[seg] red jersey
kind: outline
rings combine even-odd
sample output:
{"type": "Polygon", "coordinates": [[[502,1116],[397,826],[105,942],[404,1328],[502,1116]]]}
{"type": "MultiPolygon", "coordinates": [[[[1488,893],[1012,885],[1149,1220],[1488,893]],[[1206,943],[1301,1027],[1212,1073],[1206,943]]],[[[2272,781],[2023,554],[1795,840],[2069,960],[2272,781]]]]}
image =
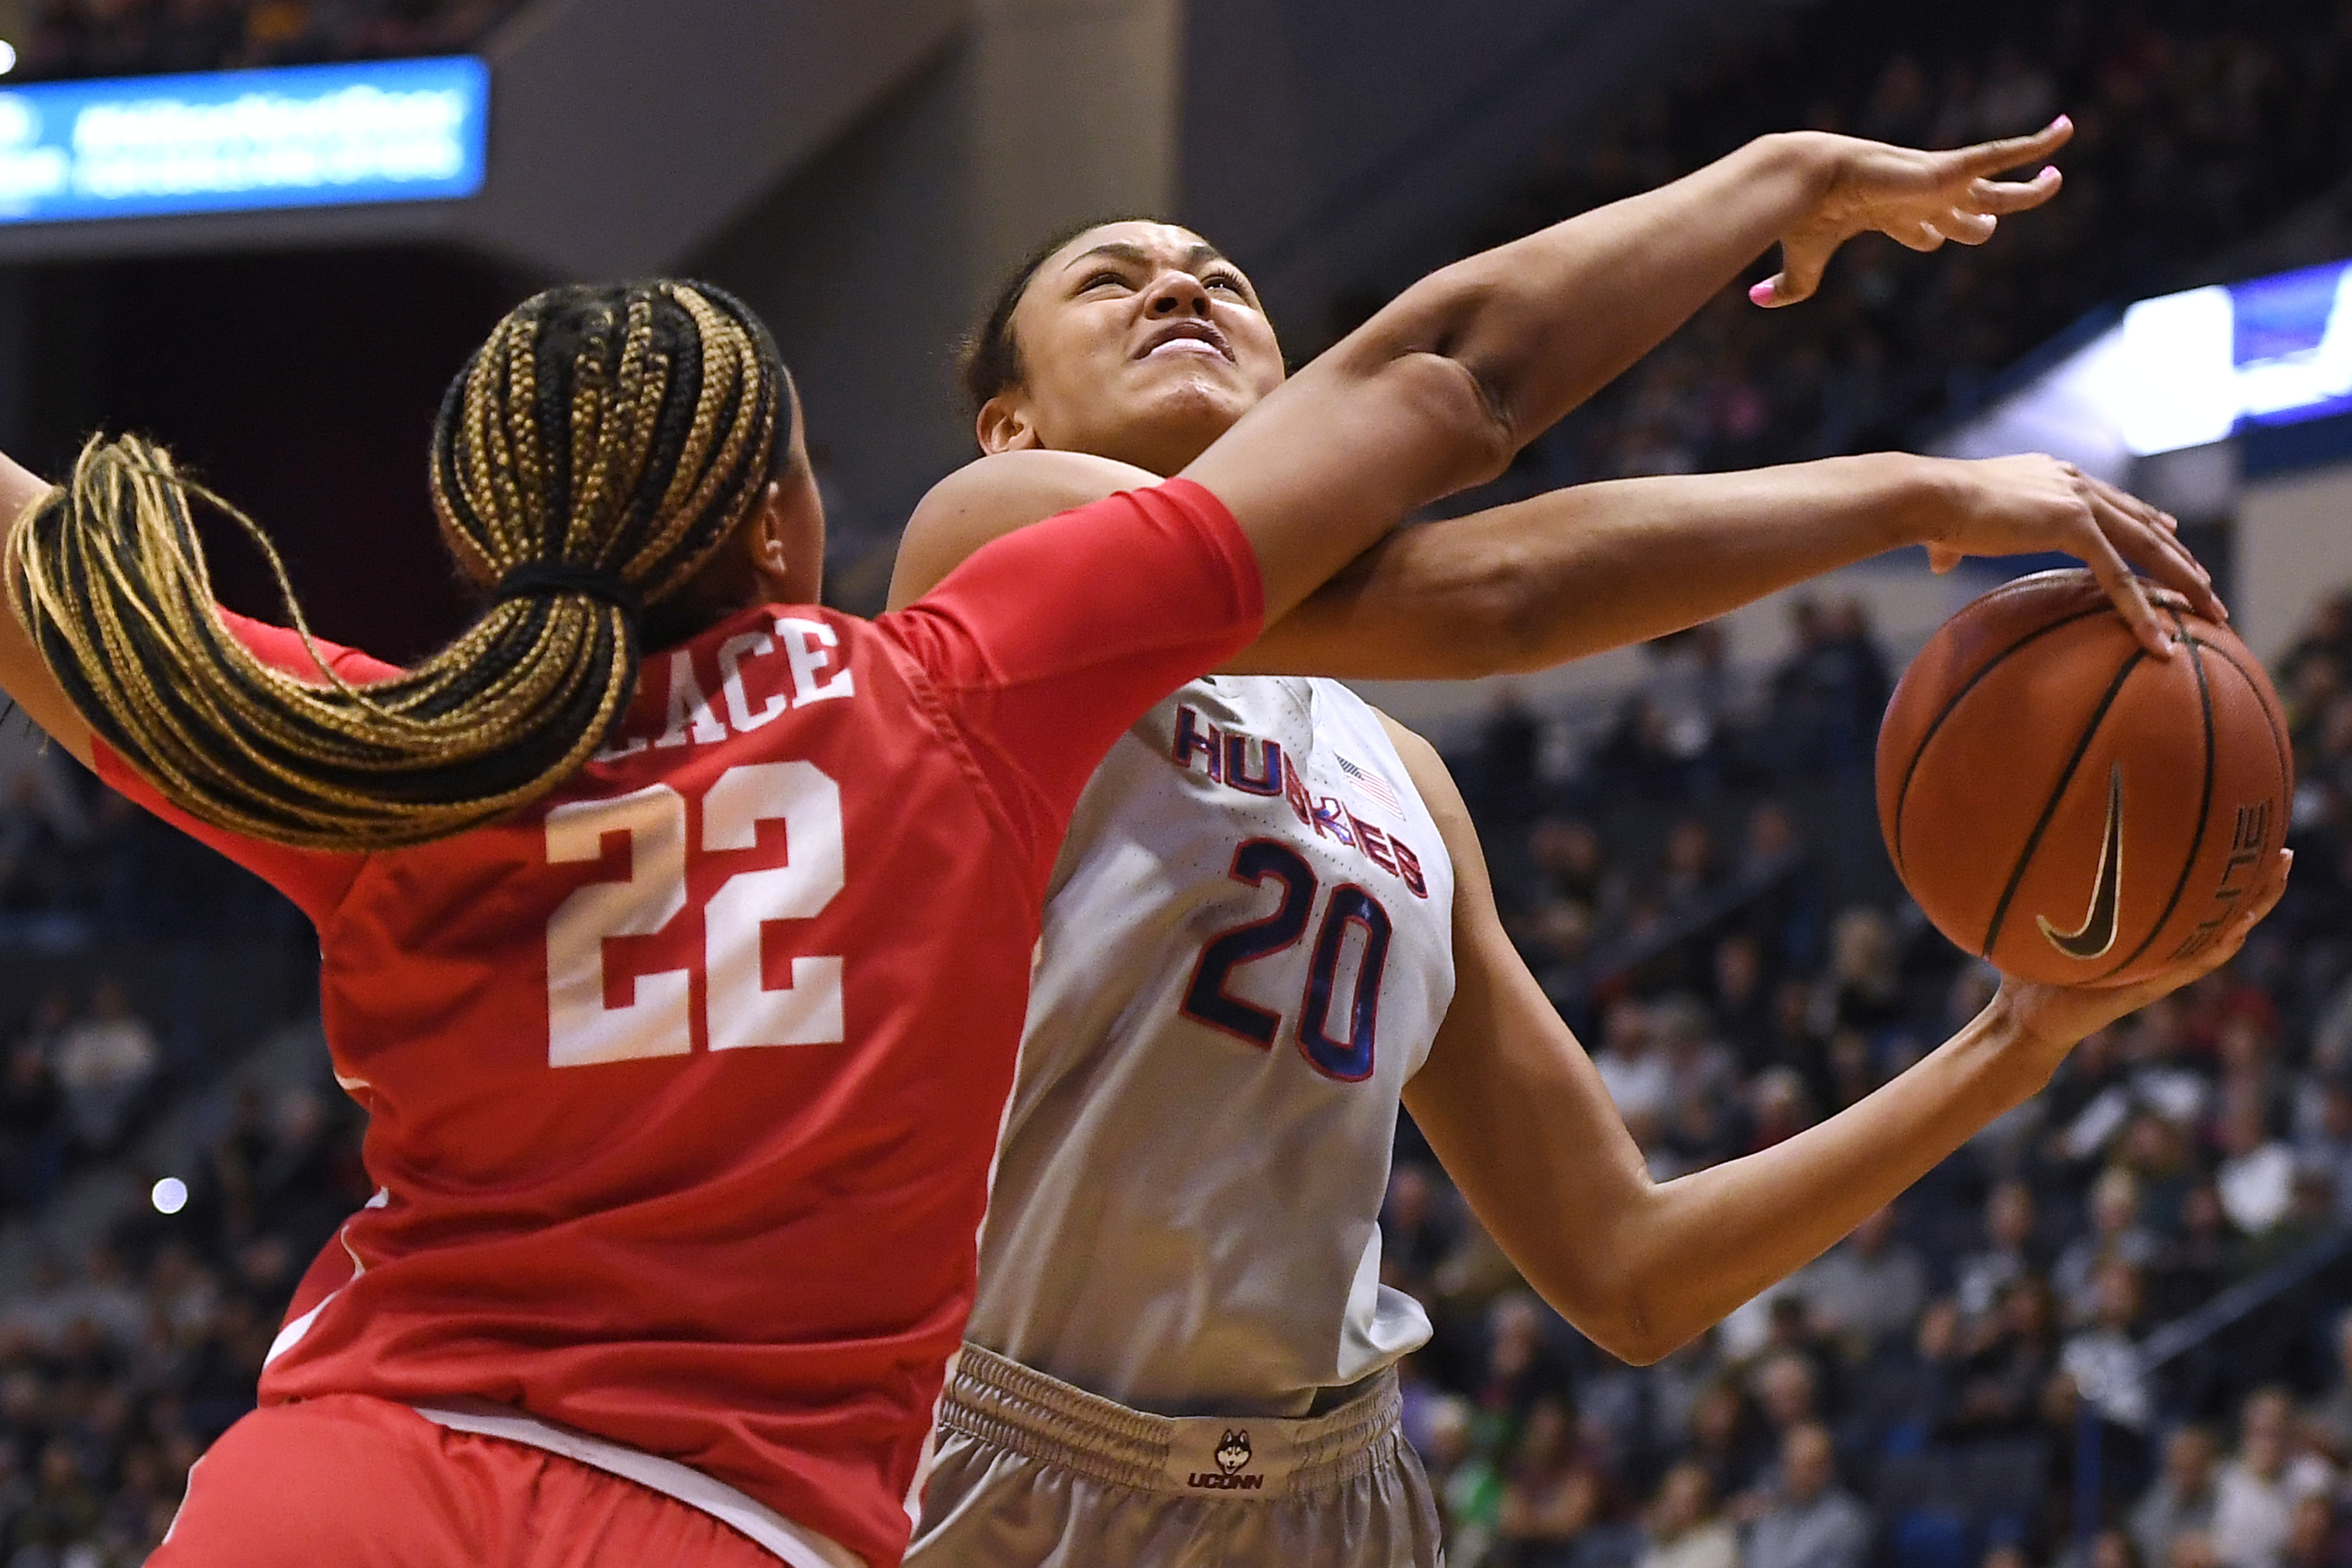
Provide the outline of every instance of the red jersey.
{"type": "MultiPolygon", "coordinates": [[[[1012,1081],[1045,886],[1071,809],[1109,745],[1156,700],[1249,642],[1263,616],[1259,576],[1246,539],[1208,490],[1177,480],[1071,512],[990,543],[918,605],[871,622],[803,605],[751,609],[648,659],[625,724],[586,768],[528,811],[428,846],[362,856],[286,849],[205,826],[177,811],[101,747],[105,778],[285,890],[319,928],[325,1027],[339,1079],[370,1112],[365,1162],[381,1191],[314,1265],[260,1382],[264,1404],[354,1391],[432,1408],[485,1401],[691,1468],[877,1564],[902,1555],[933,1408],[970,1306],[988,1174],[1012,1081]]],[[[281,668],[316,673],[293,635],[246,622],[247,641],[281,668]]],[[[347,679],[391,673],[362,654],[328,650],[347,679]]]]}

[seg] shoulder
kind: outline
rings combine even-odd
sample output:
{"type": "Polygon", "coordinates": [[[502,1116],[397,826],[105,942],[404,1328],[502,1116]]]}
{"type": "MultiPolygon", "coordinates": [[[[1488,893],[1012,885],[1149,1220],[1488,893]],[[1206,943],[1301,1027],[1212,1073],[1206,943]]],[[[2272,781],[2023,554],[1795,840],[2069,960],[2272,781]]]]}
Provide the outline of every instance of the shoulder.
{"type": "Polygon", "coordinates": [[[1121,491],[1160,483],[1159,477],[1134,466],[1084,453],[1031,449],[987,456],[959,468],[934,486],[915,509],[903,535],[889,595],[890,607],[899,607],[921,596],[982,545],[1014,530],[1121,491]]]}

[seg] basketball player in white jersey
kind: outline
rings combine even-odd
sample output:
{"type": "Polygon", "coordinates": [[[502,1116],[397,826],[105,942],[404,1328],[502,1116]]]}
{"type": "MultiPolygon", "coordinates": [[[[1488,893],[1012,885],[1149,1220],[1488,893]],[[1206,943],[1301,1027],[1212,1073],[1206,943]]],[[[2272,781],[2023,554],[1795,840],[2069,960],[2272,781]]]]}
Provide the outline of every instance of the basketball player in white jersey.
{"type": "MultiPolygon", "coordinates": [[[[1763,1154],[1656,1187],[1589,1063],[1502,933],[1469,818],[1435,754],[1332,680],[1239,670],[1448,677],[1543,664],[1689,625],[1790,582],[1902,542],[1927,542],[1938,559],[2063,547],[2091,562],[2137,627],[2153,620],[2126,556],[2210,612],[2220,607],[2159,513],[2043,458],[1966,466],[1878,457],[1744,474],[1599,485],[1399,535],[1219,675],[1182,688],[1118,742],[1084,795],[1056,869],[987,1226],[970,1341],[942,1403],[939,1447],[910,1562],[931,1564],[1428,1564],[1441,1558],[1428,1484],[1398,1432],[1394,1363],[1430,1333],[1418,1305],[1380,1284],[1378,1221],[1400,1100],[1528,1280],[1592,1339],[1627,1360],[1652,1360],[1821,1251],[1999,1112],[2035,1089],[2080,1036],[2190,977],[2187,969],[2128,994],[2009,985],[1982,1019],[1863,1107],[1763,1154]]],[[[1245,278],[1189,230],[1132,220],[1096,226],[1050,248],[1016,279],[971,353],[983,458],[940,484],[909,524],[892,597],[910,601],[988,537],[1178,468],[1282,379],[1280,353],[1245,278]]],[[[1575,219],[1601,264],[1576,280],[1592,302],[1595,386],[1681,321],[1771,237],[1783,237],[1785,268],[1759,302],[1801,299],[1836,243],[1864,228],[1982,239],[1992,214],[2032,204],[1983,179],[2063,141],[2063,127],[2021,146],[1923,156],[1826,136],[1771,141],[1662,192],[1575,219]],[[1819,159],[1822,175],[1778,208],[1754,189],[1757,162],[1819,159]]]]}

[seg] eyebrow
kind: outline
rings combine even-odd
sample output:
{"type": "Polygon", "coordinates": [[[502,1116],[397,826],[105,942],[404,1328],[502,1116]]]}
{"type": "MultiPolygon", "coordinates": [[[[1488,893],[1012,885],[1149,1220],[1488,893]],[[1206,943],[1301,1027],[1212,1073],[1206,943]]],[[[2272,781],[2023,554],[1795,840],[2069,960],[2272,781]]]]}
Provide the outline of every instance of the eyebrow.
{"type": "MultiPolygon", "coordinates": [[[[1142,247],[1129,243],[1114,241],[1097,245],[1072,258],[1064,268],[1066,272],[1089,258],[1106,257],[1137,265],[1150,265],[1154,258],[1142,247]]],[[[1185,256],[1183,265],[1185,270],[1193,271],[1209,263],[1228,261],[1226,258],[1212,245],[1202,242],[1195,245],[1185,256]]]]}

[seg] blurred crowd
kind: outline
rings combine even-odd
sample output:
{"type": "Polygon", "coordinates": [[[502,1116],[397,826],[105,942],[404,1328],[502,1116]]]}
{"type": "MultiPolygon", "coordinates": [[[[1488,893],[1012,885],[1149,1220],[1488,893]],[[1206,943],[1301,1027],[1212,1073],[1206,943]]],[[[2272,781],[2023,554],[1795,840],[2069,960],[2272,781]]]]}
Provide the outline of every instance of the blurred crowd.
{"type": "Polygon", "coordinates": [[[77,1258],[37,1258],[26,1290],[0,1304],[0,1560],[12,1568],[128,1568],[143,1561],[167,1529],[191,1465],[209,1442],[255,1403],[255,1384],[293,1287],[315,1253],[370,1194],[358,1152],[363,1120],[347,1100],[300,1085],[268,1092],[255,1085],[236,1097],[221,1125],[208,1130],[201,1165],[176,1177],[182,1189],[142,1207],[77,1258]]]}
{"type": "Polygon", "coordinates": [[[56,952],[137,944],[149,947],[232,931],[312,944],[300,915],[263,883],[110,790],[47,742],[12,708],[0,708],[0,944],[56,952]]]}
{"type": "Polygon", "coordinates": [[[299,914],[259,882],[100,785],[11,717],[0,723],[0,1245],[22,1289],[0,1300],[0,1563],[10,1568],[123,1568],[142,1561],[167,1525],[194,1457],[253,1400],[255,1377],[297,1276],[336,1225],[367,1197],[356,1151],[360,1116],[341,1095],[304,1087],[217,1089],[223,1071],[308,994],[312,941],[299,914]],[[95,1228],[59,1216],[110,1184],[139,1200],[130,1220],[95,1228]],[[158,1131],[174,1119],[193,1124],[177,1142],[200,1152],[174,1173],[147,1168],[158,1131]]]}
{"type": "MultiPolygon", "coordinates": [[[[1840,255],[1818,297],[1794,311],[1760,311],[1729,290],[1669,343],[1522,457],[1521,489],[1641,474],[1717,469],[1907,444],[1931,418],[1965,414],[2000,374],[2095,310],[2212,279],[2183,277],[2183,260],[2208,263],[2338,185],[2352,154],[2352,6],[2336,0],[2221,5],[2190,0],[2000,0],[1957,7],[1826,0],[1738,50],[1701,52],[1695,73],[1606,125],[1559,141],[1515,197],[1464,241],[1479,248],[1680,175],[1730,150],[1762,127],[1809,127],[1937,148],[2022,132],[2067,111],[2079,131],[2057,160],[2066,174],[2063,197],[1975,250],[1949,245],[1930,258],[1874,239],[1840,255]]],[[[1370,296],[1343,307],[1335,326],[1347,327],[1378,300],[1370,296]]]]}
{"type": "Polygon", "coordinates": [[[465,52],[520,4],[520,0],[39,0],[27,37],[14,39],[18,61],[11,79],[50,79],[187,72],[465,52]]]}
{"type": "MultiPolygon", "coordinates": [[[[2095,1568],[2345,1568],[2352,1563],[2352,594],[2329,605],[2281,665],[2301,774],[2290,839],[2299,857],[2289,899],[2231,967],[2083,1044],[2044,1094],[2001,1120],[1818,1262],[1653,1369],[1615,1363],[1531,1296],[1409,1126],[1402,1137],[1385,1221],[1387,1277],[1429,1306],[1436,1337],[1407,1367],[1409,1429],[1442,1489],[1457,1563],[1544,1568],[2014,1568],[2084,1561],[2079,1525],[2095,1525],[2095,1568]],[[2144,1366],[2133,1347],[2238,1282],[2260,1279],[2264,1304],[2160,1366],[2144,1366]]],[[[1655,648],[1649,676],[1609,721],[1579,735],[1507,706],[1455,765],[1478,816],[1514,936],[1593,1055],[1605,1085],[1661,1180],[1766,1147],[1862,1099],[1977,1013],[1997,981],[1926,926],[1883,865],[1868,779],[1889,664],[1856,605],[1801,604],[1789,658],[1743,688],[1711,627],[1655,648]]]]}

